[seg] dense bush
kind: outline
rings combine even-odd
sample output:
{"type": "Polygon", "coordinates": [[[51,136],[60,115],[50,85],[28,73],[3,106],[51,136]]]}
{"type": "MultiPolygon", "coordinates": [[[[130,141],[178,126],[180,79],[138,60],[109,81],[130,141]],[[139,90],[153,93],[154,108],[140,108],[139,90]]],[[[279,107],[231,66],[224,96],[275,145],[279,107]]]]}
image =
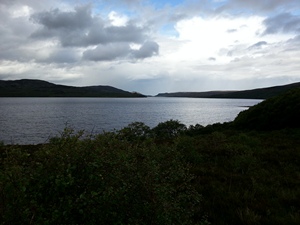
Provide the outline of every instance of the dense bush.
{"type": "Polygon", "coordinates": [[[66,129],[62,136],[51,140],[51,143],[40,148],[35,151],[24,151],[24,148],[16,146],[8,147],[1,147],[0,193],[1,197],[0,220],[4,224],[139,224],[193,224],[192,219],[194,208],[199,205],[200,196],[190,184],[192,177],[188,172],[188,168],[180,153],[173,148],[165,146],[157,146],[148,142],[142,143],[128,142],[114,133],[107,133],[91,138],[84,138],[81,133],[73,134],[72,130],[66,129]]]}
{"type": "Polygon", "coordinates": [[[116,132],[117,133],[119,138],[124,139],[128,141],[135,141],[137,142],[146,140],[146,139],[151,137],[152,135],[150,127],[141,122],[134,122],[116,132]]]}
{"type": "Polygon", "coordinates": [[[234,122],[235,126],[240,128],[244,128],[260,130],[270,130],[286,128],[291,128],[300,127],[300,88],[296,88],[284,93],[280,95],[266,100],[261,103],[251,107],[247,110],[240,113],[237,117],[234,122]]]}
{"type": "Polygon", "coordinates": [[[152,129],[153,134],[156,139],[166,141],[171,140],[178,136],[187,130],[186,126],[178,121],[179,120],[170,120],[168,121],[159,123],[157,126],[152,129]]]}

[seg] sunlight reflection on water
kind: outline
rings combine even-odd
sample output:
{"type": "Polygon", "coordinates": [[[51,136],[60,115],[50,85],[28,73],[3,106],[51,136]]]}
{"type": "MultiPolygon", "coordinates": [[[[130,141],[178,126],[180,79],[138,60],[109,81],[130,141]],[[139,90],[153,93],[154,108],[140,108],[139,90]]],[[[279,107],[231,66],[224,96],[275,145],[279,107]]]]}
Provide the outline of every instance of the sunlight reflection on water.
{"type": "Polygon", "coordinates": [[[206,125],[215,123],[232,121],[236,117],[239,112],[244,110],[248,107],[261,102],[261,100],[237,99],[214,99],[192,98],[155,98],[150,98],[0,98],[0,140],[7,144],[14,143],[22,144],[39,143],[44,143],[51,137],[59,134],[67,124],[77,130],[86,130],[87,132],[100,133],[104,131],[110,131],[114,129],[119,129],[135,121],[143,122],[150,127],[156,126],[159,122],[163,122],[171,119],[180,121],[188,126],[197,124],[206,125]]]}

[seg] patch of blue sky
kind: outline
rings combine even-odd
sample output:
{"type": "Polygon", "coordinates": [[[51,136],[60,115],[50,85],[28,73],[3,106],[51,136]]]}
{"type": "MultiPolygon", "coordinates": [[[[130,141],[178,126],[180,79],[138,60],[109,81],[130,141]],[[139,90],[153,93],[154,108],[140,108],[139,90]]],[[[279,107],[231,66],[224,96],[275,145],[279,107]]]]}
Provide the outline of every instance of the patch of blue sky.
{"type": "MultiPolygon", "coordinates": [[[[291,9],[290,12],[291,14],[300,16],[300,8],[298,9],[291,9]]],[[[286,11],[285,10],[285,12],[286,12],[286,11]]]]}
{"type": "Polygon", "coordinates": [[[95,2],[94,1],[92,11],[93,9],[93,14],[97,15],[101,15],[102,17],[106,17],[107,15],[113,11],[121,15],[125,15],[130,18],[134,18],[139,13],[134,10],[131,9],[133,8],[128,7],[127,8],[125,4],[108,4],[107,2],[99,1],[100,2],[95,2]]]}
{"type": "Polygon", "coordinates": [[[152,0],[148,2],[153,5],[155,6],[153,7],[159,8],[163,8],[167,6],[169,6],[174,7],[185,3],[187,1],[183,0],[152,0]]]}
{"type": "Polygon", "coordinates": [[[206,4],[204,5],[208,8],[207,9],[216,14],[222,13],[226,8],[226,5],[228,5],[229,0],[209,0],[203,1],[205,0],[201,1],[201,0],[199,1],[200,5],[201,3],[206,4]]]}
{"type": "Polygon", "coordinates": [[[217,8],[224,6],[226,4],[227,4],[228,1],[226,0],[209,0],[211,6],[216,9],[217,8]]]}
{"type": "Polygon", "coordinates": [[[163,25],[159,31],[160,34],[163,35],[169,36],[178,37],[179,33],[177,31],[174,27],[174,24],[165,24],[164,27],[163,25]]]}
{"type": "Polygon", "coordinates": [[[93,8],[92,6],[93,13],[98,14],[103,12],[108,11],[107,6],[108,5],[101,2],[98,3],[94,3],[92,4],[93,8]]]}

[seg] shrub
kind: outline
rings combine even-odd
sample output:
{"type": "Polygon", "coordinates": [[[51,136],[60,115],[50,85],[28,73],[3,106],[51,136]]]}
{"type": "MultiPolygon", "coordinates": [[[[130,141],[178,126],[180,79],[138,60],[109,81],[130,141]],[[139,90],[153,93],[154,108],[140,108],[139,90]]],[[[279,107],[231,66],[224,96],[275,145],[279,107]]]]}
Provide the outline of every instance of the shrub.
{"type": "Polygon", "coordinates": [[[189,173],[187,165],[183,161],[180,153],[174,148],[166,146],[159,146],[147,143],[136,145],[119,137],[117,133],[106,133],[90,138],[83,138],[82,133],[73,133],[71,129],[66,129],[62,136],[52,139],[50,143],[33,152],[18,147],[6,148],[6,157],[1,157],[0,186],[0,221],[4,224],[149,224],[194,224],[192,218],[195,207],[199,204],[200,196],[191,185],[192,177],[189,173]]]}
{"type": "Polygon", "coordinates": [[[169,140],[173,139],[178,136],[182,133],[187,130],[186,126],[178,121],[179,120],[170,120],[168,121],[159,123],[157,126],[152,129],[154,135],[156,139],[163,140],[169,140]]]}
{"type": "Polygon", "coordinates": [[[125,139],[129,141],[142,141],[151,136],[151,131],[150,127],[141,122],[135,122],[133,123],[132,123],[122,129],[118,131],[117,132],[120,138],[125,139]]]}

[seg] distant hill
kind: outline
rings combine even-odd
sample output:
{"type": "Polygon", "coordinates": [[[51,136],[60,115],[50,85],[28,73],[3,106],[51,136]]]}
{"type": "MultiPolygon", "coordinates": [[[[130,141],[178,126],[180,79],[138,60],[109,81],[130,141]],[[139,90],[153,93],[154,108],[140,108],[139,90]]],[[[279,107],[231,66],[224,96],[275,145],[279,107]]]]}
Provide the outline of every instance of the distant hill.
{"type": "Polygon", "coordinates": [[[300,87],[300,82],[296,83],[294,83],[286,85],[278,86],[263,88],[249,90],[237,91],[219,91],[197,92],[183,92],[165,93],[161,93],[156,96],[157,97],[183,97],[204,98],[232,98],[253,99],[266,99],[277,95],[283,93],[283,92],[296,87],[300,87]]]}
{"type": "Polygon", "coordinates": [[[279,95],[268,99],[256,105],[251,107],[247,110],[240,112],[236,118],[233,123],[236,127],[247,129],[264,130],[270,130],[288,128],[300,128],[300,88],[294,88],[279,95]]]}
{"type": "Polygon", "coordinates": [[[7,81],[0,80],[0,97],[146,97],[143,95],[135,92],[133,93],[119,89],[109,86],[96,86],[76,87],[72,86],[58,85],[42,80],[22,79],[23,80],[7,81]]]}

